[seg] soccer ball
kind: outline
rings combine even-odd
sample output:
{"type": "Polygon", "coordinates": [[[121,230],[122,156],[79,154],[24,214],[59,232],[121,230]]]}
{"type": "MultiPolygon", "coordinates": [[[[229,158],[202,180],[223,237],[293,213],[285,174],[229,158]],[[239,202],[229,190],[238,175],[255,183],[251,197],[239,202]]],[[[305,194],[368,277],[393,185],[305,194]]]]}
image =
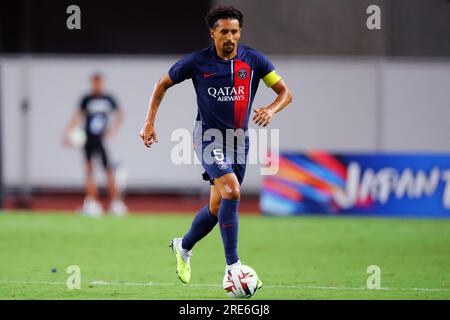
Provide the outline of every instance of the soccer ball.
{"type": "Polygon", "coordinates": [[[70,144],[74,147],[81,147],[85,144],[86,140],[86,135],[85,131],[81,128],[80,127],[76,127],[69,132],[69,136],[68,136],[70,144]]]}
{"type": "Polygon", "coordinates": [[[239,298],[249,298],[255,294],[258,288],[258,284],[259,280],[255,270],[248,266],[244,265],[237,265],[226,271],[223,281],[223,287],[228,297],[239,298]]]}

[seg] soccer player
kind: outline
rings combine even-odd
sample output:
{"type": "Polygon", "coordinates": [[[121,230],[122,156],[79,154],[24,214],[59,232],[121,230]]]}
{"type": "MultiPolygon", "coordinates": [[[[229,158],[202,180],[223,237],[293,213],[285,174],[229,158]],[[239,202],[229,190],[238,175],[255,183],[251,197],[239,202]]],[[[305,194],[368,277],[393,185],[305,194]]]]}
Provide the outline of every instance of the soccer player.
{"type": "Polygon", "coordinates": [[[114,171],[110,164],[109,157],[104,145],[104,139],[109,139],[115,135],[123,121],[123,111],[118,106],[114,98],[104,93],[103,87],[104,87],[102,74],[95,73],[91,78],[92,84],[92,92],[82,98],[80,106],[70,121],[63,134],[63,144],[70,146],[69,133],[83,121],[86,138],[84,146],[84,151],[86,162],[86,196],[84,201],[82,210],[84,214],[97,217],[102,215],[103,211],[101,204],[98,200],[98,190],[94,178],[93,163],[93,159],[96,155],[100,158],[107,177],[108,191],[111,201],[109,210],[113,215],[122,216],[127,213],[127,208],[122,199],[115,180],[114,171]],[[109,126],[109,117],[115,112],[114,122],[109,126]]]}
{"type": "Polygon", "coordinates": [[[210,181],[211,186],[209,204],[204,206],[196,215],[188,232],[181,238],[172,239],[171,246],[177,260],[177,271],[179,279],[184,283],[189,283],[191,276],[190,259],[194,245],[204,237],[219,223],[226,261],[225,273],[233,266],[240,263],[237,251],[238,235],[238,209],[240,201],[240,189],[246,169],[245,161],[236,161],[236,158],[247,158],[248,146],[248,124],[253,100],[261,79],[278,95],[270,105],[254,109],[253,120],[257,125],[265,127],[270,123],[274,115],[288,105],[292,100],[291,91],[275,70],[273,64],[261,53],[249,47],[239,44],[243,19],[242,13],[234,7],[226,6],[219,6],[210,10],[205,17],[214,44],[210,47],[186,56],[174,64],[167,73],[156,83],[151,96],[147,116],[140,134],[145,146],[150,147],[154,142],[158,142],[154,123],[158,108],[167,90],[174,85],[191,78],[197,95],[198,111],[194,133],[194,148],[201,161],[205,171],[203,178],[210,181]],[[202,138],[214,129],[226,136],[227,129],[235,130],[238,143],[229,148],[229,138],[217,138],[212,142],[202,138]]]}

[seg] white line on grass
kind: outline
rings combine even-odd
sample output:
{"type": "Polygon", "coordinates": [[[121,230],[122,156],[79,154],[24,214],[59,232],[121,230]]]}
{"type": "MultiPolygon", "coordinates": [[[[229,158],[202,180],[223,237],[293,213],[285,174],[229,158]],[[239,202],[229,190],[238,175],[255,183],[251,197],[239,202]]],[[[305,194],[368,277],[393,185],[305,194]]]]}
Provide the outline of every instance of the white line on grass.
{"type": "MultiPolygon", "coordinates": [[[[436,292],[450,292],[450,289],[442,288],[395,288],[383,287],[379,289],[370,289],[363,287],[347,287],[325,286],[299,285],[288,285],[278,284],[276,285],[264,285],[265,288],[279,288],[302,289],[338,290],[349,291],[413,291],[436,292]]],[[[97,280],[89,283],[88,285],[121,286],[153,286],[157,287],[178,286],[181,284],[175,283],[144,282],[114,282],[97,280]]],[[[21,282],[0,281],[0,283],[11,284],[32,284],[63,285],[67,283],[63,282],[37,281],[21,282]]],[[[197,284],[193,283],[185,286],[198,287],[221,287],[221,284],[197,284]]]]}

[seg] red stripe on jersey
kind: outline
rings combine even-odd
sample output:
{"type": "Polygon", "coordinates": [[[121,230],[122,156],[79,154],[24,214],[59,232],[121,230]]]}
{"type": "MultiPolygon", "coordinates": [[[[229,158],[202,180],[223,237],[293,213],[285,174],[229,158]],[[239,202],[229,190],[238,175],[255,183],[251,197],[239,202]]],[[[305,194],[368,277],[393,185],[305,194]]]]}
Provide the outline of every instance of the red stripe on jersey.
{"type": "Polygon", "coordinates": [[[249,65],[242,61],[236,60],[234,62],[234,85],[236,92],[234,102],[234,125],[235,129],[244,128],[246,119],[247,109],[249,101],[249,97],[251,76],[251,70],[249,65]]]}

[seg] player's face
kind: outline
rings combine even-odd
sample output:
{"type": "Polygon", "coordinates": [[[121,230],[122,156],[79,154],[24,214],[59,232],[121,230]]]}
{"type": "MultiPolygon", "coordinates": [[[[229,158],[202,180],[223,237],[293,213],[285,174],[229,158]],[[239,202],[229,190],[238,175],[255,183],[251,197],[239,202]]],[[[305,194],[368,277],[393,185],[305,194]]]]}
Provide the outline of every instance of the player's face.
{"type": "Polygon", "coordinates": [[[216,48],[226,55],[229,55],[233,53],[237,47],[240,36],[240,30],[239,21],[236,19],[218,19],[215,29],[211,29],[211,37],[213,38],[216,48]]]}
{"type": "Polygon", "coordinates": [[[94,78],[92,81],[93,92],[94,91],[96,93],[101,93],[103,90],[103,80],[100,78],[94,78]]]}

